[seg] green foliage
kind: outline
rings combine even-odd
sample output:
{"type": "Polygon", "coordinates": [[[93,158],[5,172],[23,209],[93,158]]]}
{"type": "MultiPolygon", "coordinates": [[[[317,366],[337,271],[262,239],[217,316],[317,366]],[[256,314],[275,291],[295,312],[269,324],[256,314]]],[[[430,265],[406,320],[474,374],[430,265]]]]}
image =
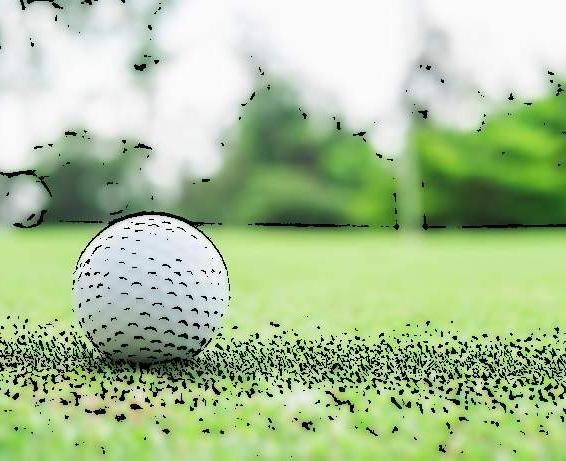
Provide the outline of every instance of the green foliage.
{"type": "MultiPolygon", "coordinates": [[[[259,222],[328,224],[367,224],[375,226],[394,224],[393,180],[395,163],[379,159],[368,143],[344,127],[338,131],[328,116],[325,120],[300,112],[298,98],[286,85],[275,82],[271,87],[257,90],[253,99],[242,109],[241,118],[233,128],[233,134],[225,144],[222,169],[207,182],[188,180],[183,184],[181,197],[169,210],[198,221],[244,224],[259,222]]],[[[415,124],[412,141],[418,160],[418,169],[425,184],[423,191],[423,209],[429,224],[452,225],[566,223],[566,97],[561,95],[542,100],[529,105],[515,103],[505,111],[486,118],[486,124],[477,132],[460,132],[422,122],[415,124]]],[[[42,149],[38,173],[44,175],[54,195],[46,218],[53,221],[106,219],[121,209],[126,212],[159,207],[151,199],[151,192],[139,171],[147,152],[136,147],[136,143],[98,139],[91,141],[79,136],[66,136],[56,142],[53,149],[42,149]]]]}
{"type": "Polygon", "coordinates": [[[144,184],[142,169],[144,163],[147,159],[150,151],[144,145],[125,140],[117,141],[98,139],[91,140],[86,130],[68,132],[50,146],[43,146],[38,152],[37,172],[43,176],[51,191],[52,197],[48,206],[47,221],[104,220],[123,211],[131,212],[144,207],[151,199],[144,184]]]}
{"type": "Polygon", "coordinates": [[[510,109],[488,118],[483,128],[476,132],[464,133],[425,124],[418,126],[414,133],[414,140],[419,154],[420,168],[426,185],[424,191],[424,210],[431,224],[506,224],[510,223],[531,224],[566,223],[566,115],[566,100],[563,96],[553,97],[528,105],[517,103],[510,109]]]}
{"type": "Polygon", "coordinates": [[[392,170],[378,158],[367,143],[343,129],[339,131],[330,123],[317,123],[309,116],[306,120],[298,108],[297,97],[285,85],[272,85],[271,89],[261,90],[242,112],[242,117],[237,126],[235,140],[228,147],[223,168],[210,184],[187,184],[181,207],[184,213],[196,220],[242,223],[260,222],[393,225],[392,170]]]}

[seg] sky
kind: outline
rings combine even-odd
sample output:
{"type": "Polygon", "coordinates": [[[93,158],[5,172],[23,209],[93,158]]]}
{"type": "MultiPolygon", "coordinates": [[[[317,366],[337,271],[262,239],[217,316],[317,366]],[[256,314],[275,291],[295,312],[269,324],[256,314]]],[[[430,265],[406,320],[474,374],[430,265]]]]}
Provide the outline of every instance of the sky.
{"type": "Polygon", "coordinates": [[[566,2],[555,0],[483,0],[452,2],[445,0],[352,0],[348,3],[319,0],[275,2],[255,0],[201,0],[164,2],[161,10],[153,14],[153,2],[142,0],[125,4],[114,0],[103,0],[85,7],[86,20],[68,25],[63,16],[46,2],[35,2],[22,12],[19,0],[0,0],[0,170],[6,171],[34,167],[34,146],[54,141],[66,130],[82,126],[95,136],[119,139],[123,137],[140,138],[155,149],[152,180],[163,188],[172,187],[181,176],[208,177],[222,164],[221,138],[236,122],[241,106],[253,91],[259,69],[292,83],[299,92],[303,109],[339,116],[355,131],[364,129],[375,148],[397,155],[402,154],[412,102],[427,105],[432,119],[465,130],[478,125],[483,113],[498,108],[512,92],[517,99],[533,100],[549,91],[547,69],[563,75],[566,70],[566,39],[561,22],[566,13],[566,2]],[[150,39],[160,61],[144,79],[132,71],[133,59],[141,43],[150,39]],[[423,58],[434,64],[430,72],[417,70],[423,58]]]}

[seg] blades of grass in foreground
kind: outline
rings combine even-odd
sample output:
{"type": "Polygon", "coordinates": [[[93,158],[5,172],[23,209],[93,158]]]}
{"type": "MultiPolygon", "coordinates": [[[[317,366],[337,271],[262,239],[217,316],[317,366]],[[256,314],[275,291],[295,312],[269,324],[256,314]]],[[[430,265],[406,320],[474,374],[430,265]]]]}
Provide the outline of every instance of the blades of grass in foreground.
{"type": "Polygon", "coordinates": [[[125,401],[134,385],[146,404],[152,406],[159,400],[171,405],[215,405],[236,398],[241,405],[259,395],[270,397],[281,395],[298,388],[317,391],[326,396],[325,401],[319,400],[320,405],[343,407],[352,413],[360,410],[358,403],[369,395],[390,394],[391,405],[399,411],[416,407],[423,413],[427,407],[432,412],[437,407],[467,408],[480,405],[500,409],[519,418],[528,416],[533,404],[544,417],[556,416],[564,420],[566,369],[566,335],[557,329],[521,337],[494,337],[484,334],[463,337],[456,332],[444,331],[423,326],[409,327],[404,332],[380,333],[372,337],[363,337],[347,333],[304,339],[291,330],[280,329],[269,337],[255,334],[243,339],[229,339],[221,335],[213,345],[199,355],[190,359],[144,365],[116,362],[100,356],[76,329],[59,330],[52,324],[30,326],[26,320],[3,324],[4,335],[0,342],[0,362],[3,393],[9,397],[33,388],[33,400],[37,403],[65,400],[71,392],[76,407],[93,398],[101,401],[100,415],[114,401],[125,401]]]}

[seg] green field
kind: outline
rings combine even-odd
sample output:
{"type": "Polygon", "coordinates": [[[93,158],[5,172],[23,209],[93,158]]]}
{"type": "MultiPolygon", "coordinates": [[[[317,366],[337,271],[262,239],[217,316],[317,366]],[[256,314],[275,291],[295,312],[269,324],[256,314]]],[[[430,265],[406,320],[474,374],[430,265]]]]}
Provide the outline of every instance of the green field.
{"type": "MultiPolygon", "coordinates": [[[[383,331],[393,339],[407,331],[416,334],[428,320],[437,331],[451,330],[463,338],[487,333],[490,337],[549,333],[554,327],[566,327],[566,294],[563,265],[566,258],[566,234],[559,232],[469,232],[408,235],[357,230],[317,230],[235,229],[217,227],[205,229],[225,257],[231,279],[232,301],[223,332],[225,338],[247,338],[256,332],[267,338],[281,331],[269,323],[296,330],[305,340],[345,333],[370,342],[383,331]]],[[[279,395],[239,399],[228,391],[217,406],[208,405],[194,412],[178,406],[167,405],[140,412],[119,423],[112,416],[87,414],[82,407],[62,407],[56,398],[36,406],[32,390],[23,390],[17,401],[5,393],[13,370],[3,370],[0,411],[5,410],[0,428],[0,459],[71,458],[93,459],[103,455],[111,459],[211,459],[343,459],[438,458],[441,444],[444,459],[563,459],[563,423],[556,417],[546,418],[545,411],[553,402],[539,402],[521,419],[482,404],[423,414],[413,408],[398,412],[390,403],[391,388],[368,396],[359,394],[354,386],[344,392],[361,410],[352,413],[342,407],[334,409],[330,420],[328,407],[314,402],[326,398],[322,389],[297,385],[279,395]],[[315,421],[316,431],[304,430],[299,421],[315,421]],[[377,436],[367,433],[366,427],[376,428],[377,436]],[[167,435],[161,430],[165,425],[172,430],[167,435]],[[463,414],[469,422],[457,424],[463,414]],[[447,430],[446,419],[454,421],[447,430]]],[[[78,254],[98,228],[83,226],[68,226],[0,234],[0,315],[13,316],[3,324],[30,318],[30,324],[54,323],[63,329],[72,324],[71,276],[78,254]]],[[[520,407],[528,409],[535,404],[526,400],[520,407]]],[[[564,343],[555,342],[556,349],[564,351],[564,343]]]]}

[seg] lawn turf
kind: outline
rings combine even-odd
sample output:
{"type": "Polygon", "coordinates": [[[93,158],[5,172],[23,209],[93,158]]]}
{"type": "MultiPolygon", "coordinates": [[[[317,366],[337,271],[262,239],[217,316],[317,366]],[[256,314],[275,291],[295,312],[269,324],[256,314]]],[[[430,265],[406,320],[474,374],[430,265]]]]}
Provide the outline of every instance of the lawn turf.
{"type": "MultiPolygon", "coordinates": [[[[439,232],[413,236],[364,230],[227,229],[217,227],[204,229],[224,254],[231,278],[232,300],[223,335],[244,338],[257,332],[267,337],[279,328],[294,328],[304,339],[344,332],[370,339],[382,332],[394,335],[429,321],[441,331],[449,328],[466,337],[485,332],[491,335],[526,335],[534,331],[566,326],[566,291],[563,287],[562,265],[566,255],[566,235],[560,232],[439,232]]],[[[40,452],[45,459],[72,456],[93,459],[103,454],[109,459],[171,457],[190,452],[192,458],[254,458],[258,455],[284,459],[308,456],[315,459],[367,458],[401,456],[417,459],[435,459],[444,450],[446,459],[491,459],[494,455],[519,459],[561,457],[560,422],[545,422],[549,435],[540,432],[538,416],[517,421],[506,413],[480,405],[468,411],[474,413],[474,422],[462,426],[452,435],[446,425],[446,419],[432,413],[400,412],[391,407],[387,392],[375,397],[367,412],[352,413],[340,408],[333,422],[327,418],[329,412],[312,403],[321,398],[318,391],[299,387],[271,399],[263,395],[241,402],[229,396],[220,403],[225,407],[205,408],[197,415],[166,406],[150,415],[145,413],[121,422],[84,413],[83,409],[63,408],[54,402],[34,407],[32,395],[0,400],[6,412],[0,434],[0,459],[12,459],[40,452]],[[300,421],[317,421],[315,432],[302,428],[300,421]],[[161,415],[172,429],[169,435],[162,432],[161,415]],[[501,426],[494,430],[493,419],[498,419],[501,426]],[[370,434],[368,426],[379,435],[370,434]]],[[[89,226],[67,226],[0,234],[0,314],[30,318],[31,323],[57,322],[63,328],[72,323],[71,276],[76,259],[97,228],[89,226]]],[[[361,405],[364,401],[353,389],[349,398],[361,405]]]]}

